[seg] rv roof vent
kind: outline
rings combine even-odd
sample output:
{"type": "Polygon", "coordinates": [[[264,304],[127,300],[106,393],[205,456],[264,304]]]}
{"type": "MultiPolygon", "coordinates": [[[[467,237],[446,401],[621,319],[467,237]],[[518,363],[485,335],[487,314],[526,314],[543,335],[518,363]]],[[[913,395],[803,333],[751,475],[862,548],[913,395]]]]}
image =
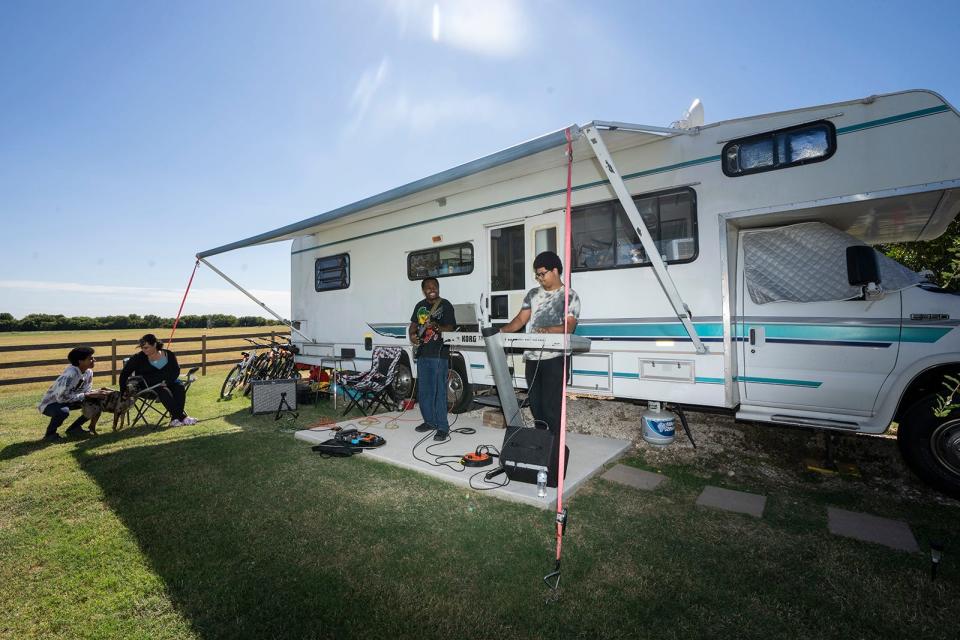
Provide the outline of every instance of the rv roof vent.
{"type": "Polygon", "coordinates": [[[671,123],[671,128],[690,129],[699,127],[704,124],[704,109],[699,97],[693,100],[687,111],[686,110],[680,120],[671,123]]]}

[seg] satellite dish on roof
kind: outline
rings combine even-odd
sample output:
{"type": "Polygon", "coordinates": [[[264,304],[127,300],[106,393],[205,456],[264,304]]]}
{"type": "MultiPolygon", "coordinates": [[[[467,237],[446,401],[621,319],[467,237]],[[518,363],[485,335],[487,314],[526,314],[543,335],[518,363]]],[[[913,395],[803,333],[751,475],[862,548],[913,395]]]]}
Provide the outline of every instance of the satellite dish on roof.
{"type": "Polygon", "coordinates": [[[690,106],[683,115],[680,120],[671,123],[671,128],[688,129],[699,127],[704,124],[704,110],[703,105],[699,98],[693,100],[690,106]]]}

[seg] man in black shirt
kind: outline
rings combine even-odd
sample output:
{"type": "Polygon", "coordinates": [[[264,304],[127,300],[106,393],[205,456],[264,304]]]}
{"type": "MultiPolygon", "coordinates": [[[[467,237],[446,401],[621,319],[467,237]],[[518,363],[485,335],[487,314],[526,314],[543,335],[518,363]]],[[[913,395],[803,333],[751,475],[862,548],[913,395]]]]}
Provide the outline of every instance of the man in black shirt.
{"type": "Polygon", "coordinates": [[[447,418],[446,388],[449,365],[449,347],[442,342],[442,332],[454,330],[455,316],[453,306],[439,296],[439,281],[431,276],[420,283],[425,298],[415,305],[408,331],[409,338],[416,348],[418,379],[418,400],[424,421],[415,431],[422,432],[437,430],[433,440],[442,441],[448,437],[449,425],[447,418]]]}

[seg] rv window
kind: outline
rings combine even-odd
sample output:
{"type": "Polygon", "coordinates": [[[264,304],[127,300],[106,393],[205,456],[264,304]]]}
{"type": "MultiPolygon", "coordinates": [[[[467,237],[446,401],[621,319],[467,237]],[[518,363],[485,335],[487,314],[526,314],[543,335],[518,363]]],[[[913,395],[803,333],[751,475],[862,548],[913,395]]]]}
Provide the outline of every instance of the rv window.
{"type": "MultiPolygon", "coordinates": [[[[572,233],[573,271],[582,271],[631,267],[648,265],[649,261],[637,234],[619,201],[615,200],[573,208],[572,213],[572,233]]],[[[661,254],[668,263],[681,263],[693,261],[698,253],[696,227],[696,194],[691,188],[686,188],[663,193],[637,196],[633,199],[639,213],[661,254]]]]}
{"type": "Polygon", "coordinates": [[[490,229],[490,247],[491,291],[510,291],[523,290],[525,286],[525,278],[528,266],[524,257],[525,251],[524,224],[514,226],[490,229]]]}
{"type": "Polygon", "coordinates": [[[554,226],[535,230],[534,243],[534,255],[538,255],[545,251],[550,251],[555,253],[557,250],[557,228],[554,226]]]}
{"type": "Polygon", "coordinates": [[[834,125],[826,120],[815,123],[772,132],[732,141],[725,145],[722,152],[722,168],[725,175],[732,177],[779,169],[826,160],[836,151],[836,134],[834,125]]]}
{"type": "Polygon", "coordinates": [[[409,280],[420,280],[427,277],[440,277],[469,274],[473,271],[474,261],[473,245],[469,243],[446,246],[411,252],[408,256],[407,265],[407,272],[409,280]]]}
{"type": "Polygon", "coordinates": [[[319,258],[315,261],[315,288],[316,292],[343,289],[349,288],[350,283],[350,264],[349,255],[345,253],[336,255],[319,258]]]}

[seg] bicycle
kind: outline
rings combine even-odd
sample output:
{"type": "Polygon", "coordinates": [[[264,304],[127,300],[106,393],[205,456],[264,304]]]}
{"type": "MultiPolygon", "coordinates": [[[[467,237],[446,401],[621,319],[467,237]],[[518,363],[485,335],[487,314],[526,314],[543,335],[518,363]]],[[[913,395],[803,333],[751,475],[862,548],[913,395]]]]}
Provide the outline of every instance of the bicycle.
{"type": "Polygon", "coordinates": [[[241,352],[241,361],[232,368],[228,373],[221,388],[220,395],[221,400],[231,398],[234,390],[239,386],[243,387],[245,391],[249,388],[247,384],[254,370],[254,363],[266,354],[258,354],[257,349],[272,348],[271,345],[262,344],[244,337],[244,340],[252,344],[254,348],[250,351],[241,352]]]}
{"type": "Polygon", "coordinates": [[[257,380],[296,379],[300,377],[299,373],[296,368],[295,356],[300,350],[292,344],[282,344],[272,341],[269,345],[256,345],[262,347],[269,347],[268,351],[257,354],[250,354],[245,371],[238,375],[234,386],[242,386],[244,396],[249,396],[252,389],[252,382],[257,380]]]}

